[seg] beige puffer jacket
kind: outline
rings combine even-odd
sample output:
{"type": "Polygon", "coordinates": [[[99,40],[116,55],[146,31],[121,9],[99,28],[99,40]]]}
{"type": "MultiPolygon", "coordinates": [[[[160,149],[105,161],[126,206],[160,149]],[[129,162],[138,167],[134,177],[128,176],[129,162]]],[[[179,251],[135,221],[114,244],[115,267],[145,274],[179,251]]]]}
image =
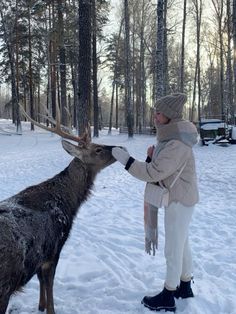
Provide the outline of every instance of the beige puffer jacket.
{"type": "Polygon", "coordinates": [[[135,159],[128,170],[131,175],[143,181],[150,182],[155,182],[162,181],[167,188],[171,185],[184,163],[187,161],[186,165],[180,176],[170,191],[170,197],[169,204],[174,201],[179,202],[186,206],[192,206],[198,202],[199,197],[196,174],[195,163],[192,147],[197,141],[197,132],[195,126],[188,121],[182,120],[178,120],[176,121],[172,121],[167,125],[161,126],[158,130],[158,136],[159,143],[153,153],[152,161],[150,163],[137,161],[135,159]]]}

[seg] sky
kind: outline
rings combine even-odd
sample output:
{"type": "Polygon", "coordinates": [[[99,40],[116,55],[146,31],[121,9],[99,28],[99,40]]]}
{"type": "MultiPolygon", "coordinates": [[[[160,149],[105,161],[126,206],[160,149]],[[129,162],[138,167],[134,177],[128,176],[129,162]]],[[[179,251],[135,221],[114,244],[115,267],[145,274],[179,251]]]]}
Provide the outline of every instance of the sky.
{"type": "MultiPolygon", "coordinates": [[[[144,183],[129,175],[121,164],[117,162],[98,173],[91,196],[81,207],[74,222],[70,237],[63,248],[55,276],[54,291],[55,310],[57,314],[147,314],[151,312],[143,307],[140,302],[144,295],[154,295],[162,290],[165,276],[163,209],[159,214],[159,248],[155,257],[147,255],[144,251],[143,202],[144,183]]],[[[211,144],[207,147],[196,145],[194,149],[200,194],[200,200],[196,207],[190,229],[190,242],[192,247],[194,264],[194,284],[192,285],[195,297],[187,300],[177,300],[177,314],[236,314],[236,302],[235,298],[236,284],[236,230],[235,226],[236,216],[236,178],[236,144],[224,147],[211,144]]],[[[0,202],[29,186],[46,180],[64,169],[72,159],[62,148],[60,137],[37,129],[31,133],[29,123],[23,123],[23,136],[15,135],[11,122],[0,119],[0,202]],[[5,132],[14,133],[10,135],[5,132]]],[[[132,156],[140,160],[145,160],[147,147],[155,143],[155,136],[137,135],[130,141],[125,134],[120,134],[114,130],[108,136],[106,128],[95,141],[100,143],[126,146],[132,156]]],[[[25,287],[23,291],[12,297],[6,314],[37,314],[39,289],[36,275],[25,287]]]]}

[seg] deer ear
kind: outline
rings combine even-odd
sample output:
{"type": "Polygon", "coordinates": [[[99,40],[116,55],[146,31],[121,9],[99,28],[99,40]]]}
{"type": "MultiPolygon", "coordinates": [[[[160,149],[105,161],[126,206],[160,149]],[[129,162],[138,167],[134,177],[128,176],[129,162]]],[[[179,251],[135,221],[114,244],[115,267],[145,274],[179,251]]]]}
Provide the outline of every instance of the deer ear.
{"type": "Polygon", "coordinates": [[[62,140],[62,145],[65,151],[67,151],[70,155],[79,159],[82,161],[83,161],[83,153],[80,146],[76,146],[69,142],[64,140],[62,140]]]}

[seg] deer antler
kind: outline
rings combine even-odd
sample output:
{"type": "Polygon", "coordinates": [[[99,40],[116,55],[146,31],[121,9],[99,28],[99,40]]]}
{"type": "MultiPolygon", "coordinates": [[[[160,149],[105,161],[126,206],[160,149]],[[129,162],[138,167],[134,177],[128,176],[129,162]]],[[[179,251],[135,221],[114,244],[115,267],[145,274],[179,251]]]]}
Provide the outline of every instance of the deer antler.
{"type": "Polygon", "coordinates": [[[61,125],[61,118],[60,109],[57,103],[56,108],[56,120],[50,117],[46,117],[51,123],[55,124],[55,127],[48,127],[36,121],[29,116],[21,105],[20,104],[21,111],[24,117],[32,123],[38,127],[56,134],[62,137],[63,138],[69,139],[79,143],[80,142],[82,141],[87,143],[89,138],[88,134],[85,134],[88,132],[86,132],[80,137],[66,132],[62,130],[61,125]]]}

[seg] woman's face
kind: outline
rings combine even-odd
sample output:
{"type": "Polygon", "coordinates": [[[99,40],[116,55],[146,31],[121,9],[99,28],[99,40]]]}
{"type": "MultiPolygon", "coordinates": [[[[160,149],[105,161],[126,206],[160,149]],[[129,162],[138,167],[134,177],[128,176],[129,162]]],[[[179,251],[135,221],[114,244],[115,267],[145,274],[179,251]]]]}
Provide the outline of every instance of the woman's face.
{"type": "Polygon", "coordinates": [[[163,113],[159,112],[155,112],[154,115],[154,123],[158,125],[161,125],[169,123],[170,119],[166,117],[163,113]]]}

